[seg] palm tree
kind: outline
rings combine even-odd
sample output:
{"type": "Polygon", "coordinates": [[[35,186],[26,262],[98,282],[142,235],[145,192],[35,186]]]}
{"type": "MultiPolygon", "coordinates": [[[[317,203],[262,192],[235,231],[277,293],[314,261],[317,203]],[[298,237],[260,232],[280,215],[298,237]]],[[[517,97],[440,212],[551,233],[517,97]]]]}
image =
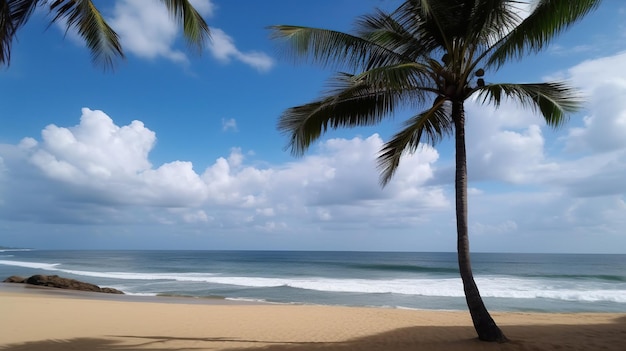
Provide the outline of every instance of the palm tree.
{"type": "Polygon", "coordinates": [[[378,157],[382,186],[386,185],[394,175],[403,154],[416,151],[421,142],[435,144],[447,136],[454,135],[456,168],[455,181],[458,265],[468,306],[479,340],[503,342],[507,340],[486,309],[474,280],[470,262],[467,215],[467,180],[464,101],[473,96],[480,101],[498,106],[506,98],[515,100],[541,113],[549,126],[558,127],[566,121],[568,114],[578,110],[581,104],[577,91],[563,82],[552,82],[531,84],[485,83],[485,71],[495,72],[506,62],[540,50],[548,45],[551,39],[599,5],[599,0],[407,0],[391,13],[380,10],[357,19],[355,34],[300,26],[282,25],[270,27],[273,37],[286,42],[287,53],[297,58],[352,72],[339,72],[333,77],[330,90],[320,98],[310,103],[287,109],[279,118],[278,129],[290,137],[288,147],[294,155],[301,156],[311,144],[330,128],[365,126],[377,124],[401,107],[419,108],[419,112],[406,120],[401,130],[385,143],[378,157]],[[522,6],[528,6],[528,16],[522,16],[522,6]]]}
{"type": "MultiPolygon", "coordinates": [[[[125,57],[117,34],[107,23],[91,0],[0,0],[0,65],[9,65],[11,56],[11,46],[19,29],[28,21],[37,6],[48,6],[51,13],[55,13],[52,22],[64,20],[68,31],[75,28],[85,41],[87,46],[91,51],[92,61],[106,69],[113,67],[113,61],[115,57],[125,57]]],[[[201,49],[210,35],[209,27],[202,17],[195,9],[188,0],[161,0],[164,4],[174,20],[182,24],[185,38],[190,46],[201,49]]]]}

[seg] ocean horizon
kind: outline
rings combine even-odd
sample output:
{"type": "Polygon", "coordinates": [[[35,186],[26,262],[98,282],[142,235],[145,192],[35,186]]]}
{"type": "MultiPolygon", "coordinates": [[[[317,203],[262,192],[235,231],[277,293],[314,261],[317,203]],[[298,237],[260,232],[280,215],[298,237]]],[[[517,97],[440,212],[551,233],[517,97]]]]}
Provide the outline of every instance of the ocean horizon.
{"type": "MultiPolygon", "coordinates": [[[[120,290],[131,296],[175,296],[199,298],[207,297],[234,300],[290,304],[303,304],[446,310],[467,310],[454,252],[369,252],[347,251],[216,251],[194,250],[53,250],[1,249],[0,254],[0,279],[15,275],[27,277],[36,274],[54,274],[120,290]]],[[[486,305],[491,311],[560,312],[626,312],[626,254],[533,254],[511,253],[472,253],[472,264],[476,281],[486,305]]]]}

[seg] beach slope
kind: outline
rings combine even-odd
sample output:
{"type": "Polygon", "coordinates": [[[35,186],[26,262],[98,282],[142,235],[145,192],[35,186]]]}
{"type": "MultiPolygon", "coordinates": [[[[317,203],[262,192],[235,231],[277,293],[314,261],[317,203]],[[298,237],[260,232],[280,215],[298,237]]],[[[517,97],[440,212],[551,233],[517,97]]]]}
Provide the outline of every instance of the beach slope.
{"type": "Polygon", "coordinates": [[[512,342],[504,344],[491,344],[476,340],[468,313],[370,308],[229,303],[223,300],[184,303],[185,300],[112,298],[102,298],[102,294],[68,294],[42,289],[22,289],[0,289],[0,350],[231,350],[292,350],[297,351],[364,350],[465,350],[624,350],[626,346],[626,314],[589,314],[494,313],[494,317],[512,342]]]}

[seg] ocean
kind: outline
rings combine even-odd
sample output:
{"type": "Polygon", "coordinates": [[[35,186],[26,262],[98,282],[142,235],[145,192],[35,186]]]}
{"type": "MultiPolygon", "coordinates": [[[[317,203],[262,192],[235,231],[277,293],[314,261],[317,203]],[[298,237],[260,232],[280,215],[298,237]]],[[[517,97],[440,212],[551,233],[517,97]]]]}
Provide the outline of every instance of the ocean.
{"type": "MultiPolygon", "coordinates": [[[[36,274],[55,274],[121,290],[130,295],[208,297],[273,303],[359,306],[415,309],[466,310],[462,286],[458,273],[455,253],[361,252],[251,251],[82,251],[0,250],[0,280],[12,275],[27,277],[36,274]]],[[[626,312],[626,255],[552,254],[475,253],[471,256],[475,278],[488,309],[498,311],[570,312],[626,312]]]]}

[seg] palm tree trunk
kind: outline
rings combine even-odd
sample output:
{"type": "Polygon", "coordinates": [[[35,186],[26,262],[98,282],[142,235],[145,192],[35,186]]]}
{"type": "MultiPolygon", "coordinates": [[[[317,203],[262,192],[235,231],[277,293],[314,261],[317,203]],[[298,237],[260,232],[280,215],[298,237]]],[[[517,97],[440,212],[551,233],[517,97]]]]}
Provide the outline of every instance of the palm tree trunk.
{"type": "Polygon", "coordinates": [[[452,115],[455,125],[455,138],[456,164],[455,183],[456,205],[457,233],[457,248],[459,269],[463,284],[467,304],[472,318],[473,324],[480,340],[489,341],[505,342],[507,339],[490,315],[483,302],[473,276],[470,259],[467,212],[468,205],[467,200],[467,169],[465,139],[465,116],[463,102],[453,102],[452,109],[452,115]]]}

